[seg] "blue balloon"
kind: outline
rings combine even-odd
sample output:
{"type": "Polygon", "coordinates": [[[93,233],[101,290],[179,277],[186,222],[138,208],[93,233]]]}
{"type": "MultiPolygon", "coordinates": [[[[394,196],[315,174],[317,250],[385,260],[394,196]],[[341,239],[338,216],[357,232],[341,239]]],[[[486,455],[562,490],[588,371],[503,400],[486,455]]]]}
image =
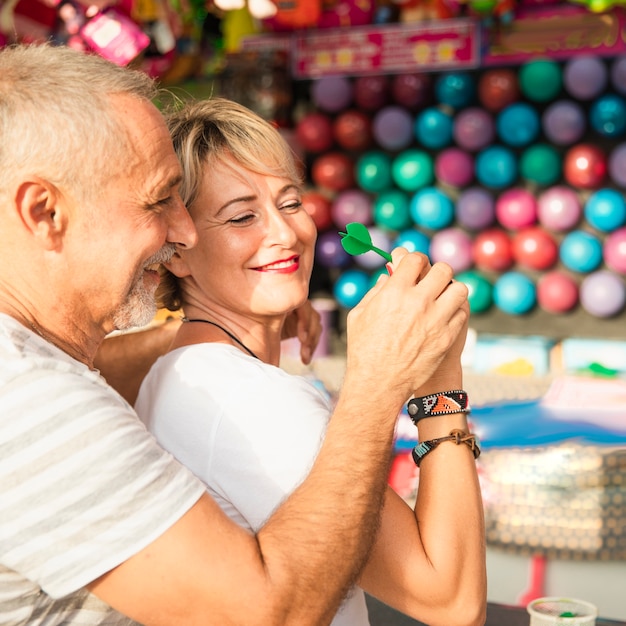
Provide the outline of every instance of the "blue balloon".
{"type": "Polygon", "coordinates": [[[349,309],[357,305],[370,288],[370,277],[368,273],[362,270],[354,269],[350,269],[342,273],[335,282],[333,288],[333,295],[338,304],[343,307],[349,309]]]}
{"type": "Polygon", "coordinates": [[[514,147],[520,147],[525,146],[533,142],[539,134],[540,128],[540,119],[538,113],[533,107],[526,103],[518,102],[508,106],[499,113],[496,123],[497,132],[501,139],[507,144],[514,147]]]}
{"type": "Polygon", "coordinates": [[[419,252],[428,256],[430,247],[430,239],[428,236],[416,229],[406,229],[408,230],[401,231],[393,243],[392,248],[400,247],[404,247],[410,252],[419,252]]]}
{"type": "Polygon", "coordinates": [[[531,310],[536,305],[536,289],[535,285],[531,279],[522,273],[514,271],[510,271],[503,274],[495,281],[493,289],[493,299],[497,307],[507,314],[514,315],[521,315],[531,310]]]}
{"type": "Polygon", "coordinates": [[[591,106],[589,113],[590,119],[590,123],[593,129],[600,134],[607,137],[618,137],[623,135],[626,130],[626,100],[620,96],[613,94],[608,94],[597,99],[591,106]]]}
{"type": "Polygon", "coordinates": [[[585,219],[595,228],[603,232],[611,232],[626,223],[626,203],[622,193],[610,188],[603,188],[593,193],[588,199],[585,205],[584,210],[585,219]]]}
{"type": "Polygon", "coordinates": [[[472,103],[475,96],[476,89],[475,82],[472,76],[469,72],[448,72],[440,75],[435,84],[435,93],[437,100],[441,103],[457,109],[465,107],[472,103]]]}
{"type": "Polygon", "coordinates": [[[602,243],[598,237],[590,233],[580,230],[576,230],[567,234],[563,239],[560,245],[559,252],[559,256],[562,263],[570,270],[583,273],[590,272],[596,269],[602,261],[603,254],[602,243]]]}
{"type": "Polygon", "coordinates": [[[414,221],[418,226],[434,230],[438,230],[447,226],[451,223],[454,217],[454,205],[451,199],[444,193],[440,190],[434,187],[426,187],[415,193],[411,198],[410,209],[411,215],[414,221]]]}
{"type": "Polygon", "coordinates": [[[416,138],[421,145],[433,149],[443,148],[452,142],[453,134],[453,117],[437,107],[427,107],[416,117],[414,129],[416,138]]]}
{"type": "Polygon", "coordinates": [[[485,149],[478,154],[475,163],[475,173],[477,179],[483,186],[498,189],[511,186],[518,176],[518,165],[514,153],[508,148],[502,146],[494,145],[485,149]]]}

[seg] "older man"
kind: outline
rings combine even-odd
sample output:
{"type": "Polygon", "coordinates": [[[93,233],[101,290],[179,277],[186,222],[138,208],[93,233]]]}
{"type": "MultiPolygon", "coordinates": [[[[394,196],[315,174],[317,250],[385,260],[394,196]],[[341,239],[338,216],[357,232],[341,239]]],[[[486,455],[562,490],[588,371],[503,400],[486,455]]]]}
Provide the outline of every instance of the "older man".
{"type": "Polygon", "coordinates": [[[129,406],[93,369],[94,354],[109,331],[145,324],[154,314],[153,294],[159,279],[155,267],[176,249],[195,245],[196,233],[178,194],[181,171],[161,115],[152,102],[155,87],[146,76],[66,48],[16,45],[0,53],[0,459],[0,623],[21,624],[261,624],[322,624],[330,618],[359,572],[376,531],[397,414],[411,393],[438,379],[439,363],[467,324],[467,290],[459,282],[448,286],[452,271],[442,264],[430,269],[422,255],[394,253],[395,274],[379,284],[349,316],[348,368],[342,393],[317,460],[309,477],[254,537],[228,520],[206,493],[202,484],[153,442],[129,406]]]}

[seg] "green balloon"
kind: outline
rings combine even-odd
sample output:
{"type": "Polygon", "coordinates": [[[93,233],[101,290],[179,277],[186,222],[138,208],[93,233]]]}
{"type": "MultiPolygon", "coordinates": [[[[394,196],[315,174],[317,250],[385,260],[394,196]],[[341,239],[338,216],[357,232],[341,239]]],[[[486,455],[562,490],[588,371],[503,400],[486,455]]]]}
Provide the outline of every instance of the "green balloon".
{"type": "Polygon", "coordinates": [[[407,194],[403,191],[396,189],[390,189],[380,193],[373,203],[373,220],[376,225],[389,230],[400,231],[410,227],[413,223],[410,210],[410,200],[407,194]]]}
{"type": "Polygon", "coordinates": [[[391,159],[387,154],[381,151],[374,150],[365,153],[356,161],[356,180],[360,188],[366,191],[376,193],[384,190],[392,186],[391,159]]]}
{"type": "Polygon", "coordinates": [[[522,178],[535,183],[541,186],[548,186],[557,182],[561,176],[562,166],[561,157],[554,147],[547,144],[535,144],[524,151],[520,158],[520,173],[522,178]]]}
{"type": "Polygon", "coordinates": [[[475,271],[470,270],[462,272],[455,276],[455,279],[465,284],[469,290],[468,299],[471,313],[481,313],[489,309],[493,302],[493,286],[483,275],[475,271]]]}
{"type": "Polygon", "coordinates": [[[434,172],[433,159],[427,152],[416,149],[409,149],[398,154],[394,159],[392,163],[392,177],[396,185],[401,189],[408,192],[414,192],[421,188],[430,185],[434,179],[434,172]]]}
{"type": "Polygon", "coordinates": [[[553,99],[558,95],[561,90],[562,84],[562,76],[560,67],[558,63],[552,60],[546,59],[539,59],[528,62],[521,67],[518,78],[520,89],[529,100],[537,102],[545,102],[553,99]]]}

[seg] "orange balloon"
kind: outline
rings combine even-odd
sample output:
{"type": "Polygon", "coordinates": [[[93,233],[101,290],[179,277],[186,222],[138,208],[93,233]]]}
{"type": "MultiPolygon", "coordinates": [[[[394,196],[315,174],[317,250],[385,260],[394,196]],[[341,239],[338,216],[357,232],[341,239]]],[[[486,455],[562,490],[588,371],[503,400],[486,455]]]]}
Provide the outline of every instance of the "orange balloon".
{"type": "Polygon", "coordinates": [[[511,69],[499,69],[487,70],[480,78],[478,84],[478,96],[481,103],[485,108],[496,113],[519,99],[520,93],[517,74],[511,69]]]}

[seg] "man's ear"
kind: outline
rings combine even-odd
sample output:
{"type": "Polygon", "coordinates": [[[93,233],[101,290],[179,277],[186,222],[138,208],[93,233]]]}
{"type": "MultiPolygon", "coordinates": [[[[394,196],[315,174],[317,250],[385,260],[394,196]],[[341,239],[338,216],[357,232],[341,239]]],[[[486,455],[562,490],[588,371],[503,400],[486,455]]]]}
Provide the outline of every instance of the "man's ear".
{"type": "Polygon", "coordinates": [[[58,189],[52,184],[42,179],[35,178],[31,180],[22,182],[17,189],[15,200],[18,213],[24,225],[45,249],[52,250],[58,247],[66,229],[67,223],[67,217],[65,209],[59,206],[60,195],[58,189]]]}
{"type": "Polygon", "coordinates": [[[163,263],[164,267],[167,269],[178,278],[182,278],[191,275],[191,270],[179,251],[177,251],[168,262],[163,263]]]}

